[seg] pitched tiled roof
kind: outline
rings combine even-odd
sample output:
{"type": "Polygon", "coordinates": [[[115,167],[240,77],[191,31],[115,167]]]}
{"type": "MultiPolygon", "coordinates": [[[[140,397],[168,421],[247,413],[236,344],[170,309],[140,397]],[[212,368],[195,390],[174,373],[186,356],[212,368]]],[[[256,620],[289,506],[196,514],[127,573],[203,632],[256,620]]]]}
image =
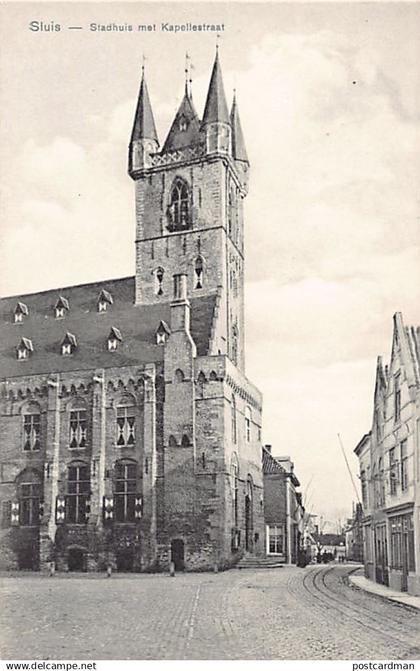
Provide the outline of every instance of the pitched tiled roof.
{"type": "Polygon", "coordinates": [[[189,95],[185,94],[168,134],[162,151],[163,153],[191,146],[199,145],[202,140],[200,129],[200,122],[191,99],[189,95]],[[181,128],[181,122],[185,122],[185,128],[181,128]]]}
{"type": "MultiPolygon", "coordinates": [[[[146,306],[134,304],[135,286],[134,276],[30,294],[5,298],[0,301],[0,376],[4,378],[32,374],[134,365],[162,361],[164,348],[156,344],[156,331],[161,321],[170,323],[170,302],[146,306]],[[77,339],[77,348],[72,356],[62,356],[60,346],[67,332],[72,333],[77,339]],[[23,337],[32,340],[34,352],[24,361],[17,360],[16,350],[23,337]],[[109,352],[107,341],[112,326],[123,334],[123,340],[116,352],[109,352]],[[54,308],[58,298],[62,293],[68,299],[70,308],[63,319],[56,319],[54,308]],[[29,316],[24,317],[23,322],[15,324],[14,313],[17,301],[22,299],[29,308],[29,316]],[[113,296],[113,302],[105,312],[98,312],[98,298],[103,288],[113,296]]],[[[215,295],[191,299],[191,332],[199,355],[207,355],[216,300],[215,295]]]]}
{"type": "Polygon", "coordinates": [[[281,466],[279,462],[274,458],[268,450],[263,447],[262,450],[263,472],[264,475],[286,473],[285,469],[281,466]]]}

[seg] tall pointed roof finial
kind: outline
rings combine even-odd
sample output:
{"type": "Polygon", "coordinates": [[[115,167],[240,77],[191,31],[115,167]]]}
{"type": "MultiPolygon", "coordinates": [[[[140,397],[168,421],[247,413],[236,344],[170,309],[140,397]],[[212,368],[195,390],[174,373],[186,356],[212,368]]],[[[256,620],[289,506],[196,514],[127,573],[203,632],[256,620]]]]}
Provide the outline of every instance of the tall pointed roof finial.
{"type": "Polygon", "coordinates": [[[185,95],[187,96],[189,95],[188,90],[189,75],[190,61],[190,57],[187,51],[185,54],[185,71],[184,69],[185,75],[185,95]]]}
{"type": "Polygon", "coordinates": [[[232,151],[233,157],[237,160],[245,162],[249,164],[249,161],[245,145],[238,109],[236,97],[236,87],[233,91],[233,99],[230,117],[230,123],[232,130],[232,151]]]}
{"type": "Polygon", "coordinates": [[[216,44],[216,54],[212,72],[204,111],[203,115],[202,126],[208,123],[217,122],[222,122],[229,125],[230,121],[223,84],[221,69],[219,59],[218,44],[216,44]]]}
{"type": "Polygon", "coordinates": [[[131,139],[131,142],[140,139],[150,139],[158,142],[158,138],[146,82],[145,77],[145,64],[146,58],[144,54],[142,56],[142,64],[141,69],[142,73],[140,87],[131,139]]]}

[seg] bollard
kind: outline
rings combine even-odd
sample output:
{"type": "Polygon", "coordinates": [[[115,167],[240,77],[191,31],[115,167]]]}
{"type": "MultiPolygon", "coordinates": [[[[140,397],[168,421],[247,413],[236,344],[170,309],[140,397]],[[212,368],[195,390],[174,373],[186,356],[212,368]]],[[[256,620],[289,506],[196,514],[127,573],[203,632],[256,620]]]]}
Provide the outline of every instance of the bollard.
{"type": "Polygon", "coordinates": [[[112,575],[112,566],[109,564],[107,567],[107,578],[110,578],[112,575]]]}
{"type": "Polygon", "coordinates": [[[175,577],[175,565],[173,561],[171,561],[170,564],[170,577],[175,577]]]}

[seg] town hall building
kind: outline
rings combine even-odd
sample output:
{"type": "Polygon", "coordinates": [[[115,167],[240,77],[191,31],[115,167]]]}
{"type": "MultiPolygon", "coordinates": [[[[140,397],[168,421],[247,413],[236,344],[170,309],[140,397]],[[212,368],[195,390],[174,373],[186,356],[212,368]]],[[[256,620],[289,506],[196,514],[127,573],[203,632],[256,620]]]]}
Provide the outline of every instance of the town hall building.
{"type": "Polygon", "coordinates": [[[244,348],[244,236],[243,203],[248,191],[249,164],[235,98],[229,113],[217,53],[202,118],[197,115],[187,80],[183,99],[163,145],[159,141],[145,77],[143,72],[129,147],[128,170],[136,191],[135,276],[2,298],[0,318],[0,494],[1,505],[0,568],[42,570],[53,562],[58,570],[103,570],[110,566],[121,571],[167,570],[172,560],[176,569],[196,570],[231,567],[245,552],[264,555],[264,508],[261,460],[261,394],[245,375],[244,348]]]}

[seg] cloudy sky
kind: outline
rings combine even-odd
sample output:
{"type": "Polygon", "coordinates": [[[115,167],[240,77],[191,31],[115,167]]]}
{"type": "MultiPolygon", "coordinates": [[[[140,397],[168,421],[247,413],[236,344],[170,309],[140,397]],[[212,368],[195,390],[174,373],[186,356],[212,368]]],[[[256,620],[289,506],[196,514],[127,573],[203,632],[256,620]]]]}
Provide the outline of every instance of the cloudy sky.
{"type": "Polygon", "coordinates": [[[190,53],[194,66],[193,97],[201,115],[215,49],[215,34],[162,34],[160,22],[217,22],[225,25],[220,41],[221,60],[229,102],[235,86],[252,167],[252,181],[246,209],[246,254],[247,373],[264,393],[264,438],[278,455],[291,455],[306,495],[307,507],[332,522],[349,516],[355,496],[336,435],[340,431],[353,472],[358,468],[351,450],[370,426],[376,355],[389,356],[393,312],[402,310],[406,323],[420,324],[420,211],[419,202],[420,4],[401,3],[276,4],[158,3],[2,4],[0,72],[2,123],[0,282],[2,296],[132,274],[134,267],[134,188],[126,173],[126,153],[139,81],[142,53],[146,53],[147,80],[162,143],[182,94],[185,50],[190,53]],[[89,23],[157,23],[157,32],[92,33],[89,23]],[[62,31],[32,33],[27,27],[32,20],[61,23],[62,31]],[[67,30],[70,25],[82,25],[83,31],[67,30]]]}

